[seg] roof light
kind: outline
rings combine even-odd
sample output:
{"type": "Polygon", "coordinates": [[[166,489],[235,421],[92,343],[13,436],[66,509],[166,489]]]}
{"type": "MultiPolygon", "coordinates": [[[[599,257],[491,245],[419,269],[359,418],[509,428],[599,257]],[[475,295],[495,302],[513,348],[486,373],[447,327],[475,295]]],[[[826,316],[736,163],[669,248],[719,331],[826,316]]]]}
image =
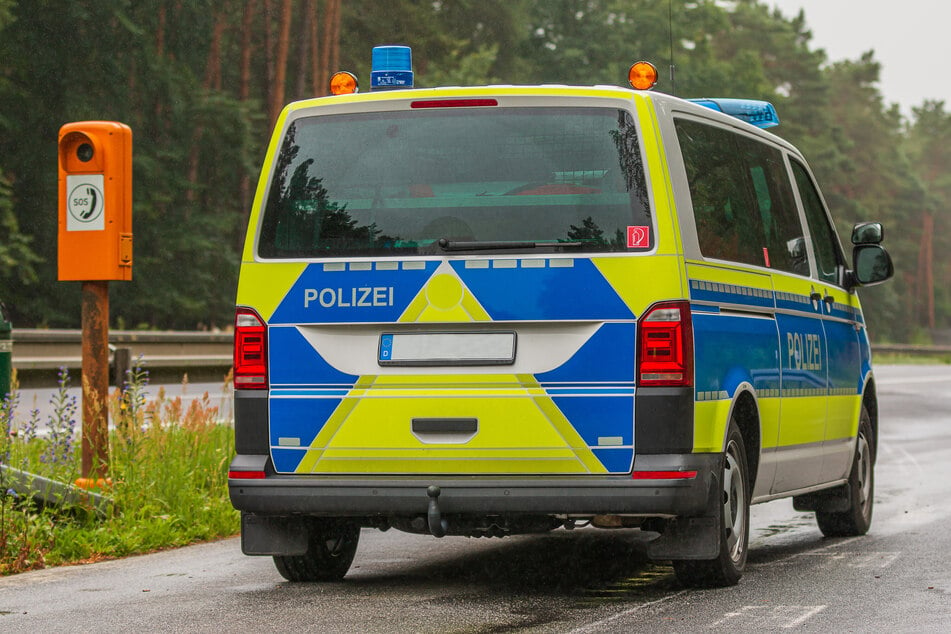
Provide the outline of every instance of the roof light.
{"type": "Polygon", "coordinates": [[[372,49],[371,90],[383,90],[409,88],[413,88],[412,56],[410,47],[405,46],[377,46],[372,49]]]}
{"type": "Polygon", "coordinates": [[[763,129],[779,125],[779,117],[773,105],[766,101],[745,99],[711,98],[702,98],[700,99],[690,99],[689,101],[734,117],[763,129]]]}
{"type": "Polygon", "coordinates": [[[331,78],[329,84],[330,93],[333,95],[351,94],[359,92],[359,87],[357,77],[353,74],[347,71],[337,71],[331,78]]]}
{"type": "Polygon", "coordinates": [[[656,85],[658,78],[658,72],[655,66],[649,62],[643,61],[638,61],[631,66],[629,71],[628,78],[632,87],[637,90],[648,90],[652,88],[656,85]]]}

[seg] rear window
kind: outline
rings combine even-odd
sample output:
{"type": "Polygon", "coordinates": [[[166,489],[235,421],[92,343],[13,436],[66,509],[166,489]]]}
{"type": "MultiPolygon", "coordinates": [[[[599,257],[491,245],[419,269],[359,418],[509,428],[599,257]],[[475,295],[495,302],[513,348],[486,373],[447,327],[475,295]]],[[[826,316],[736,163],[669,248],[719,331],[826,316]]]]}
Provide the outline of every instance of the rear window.
{"type": "Polygon", "coordinates": [[[610,108],[492,108],[459,108],[316,116],[295,120],[286,133],[270,184],[258,244],[258,254],[264,258],[410,255],[472,250],[497,249],[580,252],[641,251],[652,248],[654,240],[640,146],[632,118],[626,111],[610,108]]]}

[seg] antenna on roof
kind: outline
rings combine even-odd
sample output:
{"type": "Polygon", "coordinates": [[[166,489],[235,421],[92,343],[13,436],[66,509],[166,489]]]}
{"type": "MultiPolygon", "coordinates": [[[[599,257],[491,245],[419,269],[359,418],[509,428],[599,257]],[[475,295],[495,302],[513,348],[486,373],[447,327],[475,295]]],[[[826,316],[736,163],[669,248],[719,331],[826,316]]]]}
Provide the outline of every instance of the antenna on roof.
{"type": "Polygon", "coordinates": [[[672,18],[672,0],[668,0],[668,19],[669,41],[669,54],[670,62],[669,69],[671,86],[670,89],[670,94],[675,94],[675,74],[674,51],[674,44],[672,18]]]}

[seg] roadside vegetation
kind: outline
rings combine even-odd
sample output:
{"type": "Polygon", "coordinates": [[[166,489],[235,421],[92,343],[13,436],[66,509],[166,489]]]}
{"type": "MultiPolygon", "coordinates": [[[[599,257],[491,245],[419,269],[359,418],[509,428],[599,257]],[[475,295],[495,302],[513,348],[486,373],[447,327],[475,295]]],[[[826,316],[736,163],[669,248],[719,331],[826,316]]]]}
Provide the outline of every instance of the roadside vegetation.
{"type": "MultiPolygon", "coordinates": [[[[185,405],[181,396],[169,396],[160,390],[158,397],[147,404],[144,393],[149,374],[138,366],[129,372],[125,385],[110,395],[109,483],[94,492],[110,503],[97,505],[90,499],[67,502],[64,495],[47,504],[36,500],[34,492],[42,481],[34,478],[32,487],[26,487],[7,470],[0,477],[0,574],[5,575],[51,566],[93,561],[146,552],[237,534],[240,522],[227,497],[227,468],[233,453],[233,432],[229,421],[219,420],[219,410],[207,393],[185,405]]],[[[0,464],[61,483],[73,483],[80,475],[81,453],[77,430],[80,403],[67,393],[71,377],[62,369],[48,420],[42,420],[34,408],[25,419],[14,417],[20,397],[15,389],[0,405],[0,419],[3,435],[0,445],[0,464]]]]}
{"type": "Polygon", "coordinates": [[[889,365],[946,365],[951,364],[951,354],[919,355],[892,353],[876,353],[873,358],[874,362],[876,366],[889,365]]]}

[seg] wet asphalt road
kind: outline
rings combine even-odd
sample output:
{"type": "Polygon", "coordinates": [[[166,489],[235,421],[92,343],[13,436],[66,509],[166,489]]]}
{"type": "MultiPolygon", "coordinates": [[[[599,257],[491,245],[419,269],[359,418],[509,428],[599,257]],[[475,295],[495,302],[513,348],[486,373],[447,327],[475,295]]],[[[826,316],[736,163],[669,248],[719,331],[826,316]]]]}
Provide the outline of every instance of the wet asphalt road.
{"type": "Polygon", "coordinates": [[[0,632],[168,631],[461,632],[630,632],[893,631],[944,632],[951,628],[951,486],[951,367],[895,366],[878,368],[882,428],[876,476],[876,507],[871,533],[862,538],[822,538],[811,515],[794,511],[788,500],[753,507],[750,561],[746,575],[736,588],[688,591],[678,586],[669,566],[647,562],[639,532],[588,529],[498,540],[429,537],[365,530],[353,567],[343,583],[290,585],[282,580],[268,558],[243,557],[236,539],[118,561],[41,571],[0,579],[0,632]]]}

